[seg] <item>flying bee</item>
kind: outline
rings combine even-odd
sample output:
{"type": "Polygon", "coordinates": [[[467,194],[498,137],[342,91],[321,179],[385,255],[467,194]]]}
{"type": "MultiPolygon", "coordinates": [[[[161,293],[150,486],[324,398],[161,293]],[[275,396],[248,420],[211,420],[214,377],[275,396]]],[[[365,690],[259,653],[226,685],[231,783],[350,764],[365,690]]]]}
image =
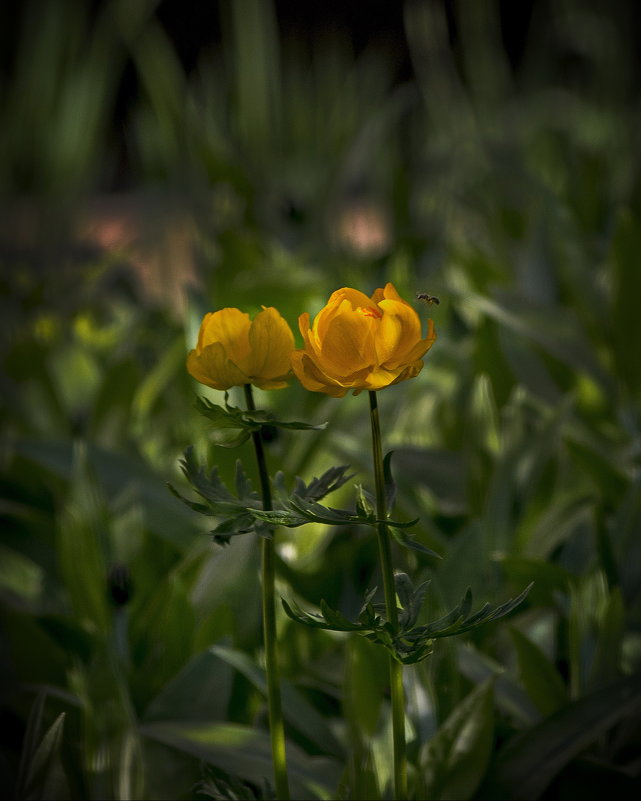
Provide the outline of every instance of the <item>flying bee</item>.
{"type": "Polygon", "coordinates": [[[419,292],[415,295],[417,299],[424,300],[429,306],[434,304],[439,305],[440,301],[438,297],[430,295],[425,292],[419,292]]]}

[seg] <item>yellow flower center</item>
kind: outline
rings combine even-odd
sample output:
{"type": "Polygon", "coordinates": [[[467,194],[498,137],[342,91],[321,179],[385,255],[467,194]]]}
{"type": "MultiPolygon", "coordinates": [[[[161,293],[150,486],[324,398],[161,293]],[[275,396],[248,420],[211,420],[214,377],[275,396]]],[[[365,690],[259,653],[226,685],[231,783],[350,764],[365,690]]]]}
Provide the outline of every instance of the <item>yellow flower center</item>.
{"type": "Polygon", "coordinates": [[[365,316],[372,317],[378,319],[382,319],[382,314],[380,310],[374,307],[358,307],[357,310],[365,316]]]}

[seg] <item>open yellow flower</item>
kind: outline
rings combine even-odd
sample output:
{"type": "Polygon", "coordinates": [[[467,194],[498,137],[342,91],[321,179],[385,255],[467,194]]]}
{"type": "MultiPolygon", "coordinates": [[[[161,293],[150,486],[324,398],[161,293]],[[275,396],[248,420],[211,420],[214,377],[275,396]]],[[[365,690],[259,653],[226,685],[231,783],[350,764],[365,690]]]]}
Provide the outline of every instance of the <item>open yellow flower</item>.
{"type": "Polygon", "coordinates": [[[370,298],[360,291],[350,288],[343,288],[333,293],[324,308],[317,314],[311,327],[308,312],[299,316],[299,327],[304,340],[304,347],[292,353],[292,368],[299,381],[308,389],[340,398],[352,389],[355,395],[364,390],[378,390],[417,375],[423,367],[422,358],[436,339],[433,321],[428,319],[427,337],[422,338],[421,323],[416,310],[400,296],[392,284],[388,283],[384,289],[377,289],[370,298]]]}
{"type": "Polygon", "coordinates": [[[290,357],[294,347],[294,337],[288,324],[274,307],[263,307],[252,322],[248,314],[234,308],[226,308],[205,315],[201,324],[196,348],[189,353],[187,360],[187,369],[196,380],[214,389],[223,390],[246,384],[252,384],[262,389],[278,389],[287,385],[287,378],[290,371],[290,357]]]}

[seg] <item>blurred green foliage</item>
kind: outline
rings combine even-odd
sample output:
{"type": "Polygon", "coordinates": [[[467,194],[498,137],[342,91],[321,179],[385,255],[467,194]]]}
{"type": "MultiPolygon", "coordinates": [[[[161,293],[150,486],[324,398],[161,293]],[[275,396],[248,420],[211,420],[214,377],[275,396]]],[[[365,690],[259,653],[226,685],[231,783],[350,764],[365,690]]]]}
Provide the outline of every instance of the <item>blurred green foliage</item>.
{"type": "MultiPolygon", "coordinates": [[[[497,2],[451,3],[449,23],[441,2],[408,0],[403,8],[415,79],[402,84],[380,51],[352,52],[346,39],[328,34],[309,49],[281,37],[269,0],[226,0],[220,3],[222,39],[189,72],[182,66],[152,2],[56,2],[23,4],[12,64],[0,84],[0,301],[2,409],[1,678],[2,784],[18,798],[223,798],[259,797],[270,774],[254,536],[245,535],[220,548],[203,532],[203,522],[166,491],[166,480],[185,490],[177,459],[189,443],[230,481],[238,454],[252,476],[251,452],[216,449],[193,405],[194,392],[221,399],[191,382],[183,366],[203,312],[230,304],[248,310],[275,304],[291,324],[344,284],[370,291],[391,279],[408,299],[421,289],[442,300],[432,310],[439,337],[420,376],[379,395],[386,444],[394,453],[398,516],[422,518],[417,540],[445,556],[439,563],[417,552],[397,551],[398,566],[419,582],[430,578],[429,618],[456,604],[470,584],[478,600],[501,602],[534,581],[528,601],[507,619],[453,641],[440,640],[431,659],[406,671],[412,787],[417,798],[637,798],[641,741],[641,376],[639,306],[641,295],[641,177],[634,3],[536,2],[521,62],[511,65],[502,46],[497,2]],[[123,137],[130,193],[95,199],[119,169],[111,122],[125,70],[133,71],[138,89],[127,111],[123,137]]],[[[384,659],[369,642],[298,626],[283,615],[279,621],[293,794],[298,798],[384,798],[390,781],[389,716],[384,659]]],[[[353,619],[366,589],[377,584],[375,542],[369,532],[310,526],[280,533],[279,590],[308,609],[325,600],[353,619]]],[[[368,419],[363,397],[332,400],[292,386],[259,399],[280,418],[330,423],[324,432],[281,432],[269,445],[269,468],[309,480],[334,464],[348,464],[370,488],[368,419]]]]}

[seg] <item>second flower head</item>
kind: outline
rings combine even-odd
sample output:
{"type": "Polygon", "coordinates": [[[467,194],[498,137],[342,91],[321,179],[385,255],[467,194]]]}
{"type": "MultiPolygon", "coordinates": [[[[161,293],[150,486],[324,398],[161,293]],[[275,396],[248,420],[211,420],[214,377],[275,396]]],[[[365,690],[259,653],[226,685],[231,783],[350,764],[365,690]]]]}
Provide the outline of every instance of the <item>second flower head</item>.
{"type": "Polygon", "coordinates": [[[432,320],[428,320],[427,334],[423,339],[420,319],[415,309],[401,297],[390,282],[385,287],[377,289],[370,298],[358,290],[346,287],[335,291],[315,318],[311,327],[309,313],[299,316],[299,326],[305,345],[292,353],[292,368],[296,376],[307,389],[323,393],[340,398],[352,389],[355,395],[364,390],[375,391],[418,375],[423,366],[422,358],[435,341],[436,335],[432,320]]]}

